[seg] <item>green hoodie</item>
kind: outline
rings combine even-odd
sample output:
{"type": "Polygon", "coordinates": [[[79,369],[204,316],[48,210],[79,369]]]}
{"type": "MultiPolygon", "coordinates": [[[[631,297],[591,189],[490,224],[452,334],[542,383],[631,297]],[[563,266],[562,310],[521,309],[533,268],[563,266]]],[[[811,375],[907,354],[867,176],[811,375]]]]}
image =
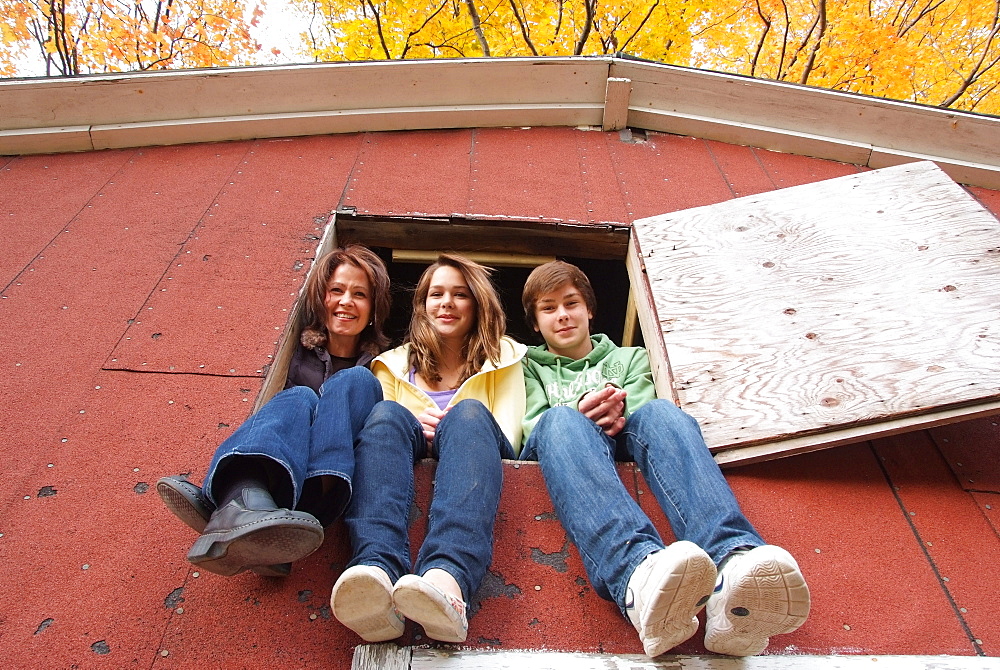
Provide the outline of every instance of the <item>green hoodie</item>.
{"type": "Polygon", "coordinates": [[[593,349],[586,357],[576,360],[551,353],[544,344],[529,348],[523,360],[526,395],[526,412],[523,422],[523,442],[527,441],[528,436],[543,412],[553,406],[566,405],[576,408],[579,401],[587,392],[604,387],[608,382],[627,391],[625,417],[656,396],[646,349],[639,347],[618,347],[604,334],[591,335],[593,349]]]}

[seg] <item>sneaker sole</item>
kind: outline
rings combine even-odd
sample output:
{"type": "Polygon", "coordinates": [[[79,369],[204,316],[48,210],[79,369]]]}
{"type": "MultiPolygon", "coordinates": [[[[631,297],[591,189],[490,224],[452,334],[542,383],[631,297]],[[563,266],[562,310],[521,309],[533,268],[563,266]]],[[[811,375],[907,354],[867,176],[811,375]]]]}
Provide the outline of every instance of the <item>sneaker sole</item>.
{"type": "Polygon", "coordinates": [[[716,579],[716,568],[710,557],[693,543],[681,541],[672,544],[662,551],[677,555],[673,563],[665,561],[660,569],[650,574],[649,580],[661,583],[660,589],[647,604],[642,623],[644,649],[649,656],[656,657],[692,637],[698,630],[697,613],[701,610],[714,588],[716,579]]]}
{"type": "Polygon", "coordinates": [[[397,582],[392,594],[393,601],[399,612],[407,618],[421,625],[428,637],[442,642],[461,643],[467,639],[467,624],[462,617],[438,591],[414,575],[406,575],[397,582]]]}
{"type": "Polygon", "coordinates": [[[731,581],[726,598],[728,609],[713,616],[706,627],[710,632],[705,637],[705,646],[709,651],[735,656],[746,656],[759,654],[766,648],[771,636],[791,632],[799,628],[807,619],[810,607],[810,597],[808,588],[795,561],[788,552],[778,547],[764,546],[749,553],[742,560],[747,562],[747,568],[730,576],[731,581]],[[753,555],[753,563],[746,560],[753,555]]]}
{"type": "Polygon", "coordinates": [[[362,571],[350,568],[335,585],[331,595],[331,608],[336,619],[356,633],[366,642],[382,642],[400,637],[404,631],[404,624],[393,612],[394,607],[391,594],[392,585],[387,580],[383,581],[367,570],[362,571]]]}
{"type": "Polygon", "coordinates": [[[309,555],[319,548],[323,540],[323,529],[318,523],[300,519],[275,519],[263,521],[255,526],[239,528],[223,533],[202,534],[188,553],[188,560],[200,568],[225,576],[231,576],[253,567],[290,563],[309,555]]]}

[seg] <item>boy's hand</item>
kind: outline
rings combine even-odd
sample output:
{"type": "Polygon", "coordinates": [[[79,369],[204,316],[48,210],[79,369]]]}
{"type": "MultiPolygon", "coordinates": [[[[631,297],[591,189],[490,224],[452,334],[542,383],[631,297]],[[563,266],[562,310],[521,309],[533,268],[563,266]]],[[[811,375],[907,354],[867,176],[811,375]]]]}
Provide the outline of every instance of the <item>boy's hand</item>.
{"type": "Polygon", "coordinates": [[[626,392],[622,389],[609,385],[602,388],[589,392],[578,402],[578,410],[598,425],[609,437],[613,437],[621,431],[626,423],[624,415],[626,392]]]}
{"type": "Polygon", "coordinates": [[[441,420],[446,415],[447,410],[442,411],[436,408],[425,409],[417,418],[423,429],[424,434],[430,447],[436,432],[436,429],[441,420]]]}

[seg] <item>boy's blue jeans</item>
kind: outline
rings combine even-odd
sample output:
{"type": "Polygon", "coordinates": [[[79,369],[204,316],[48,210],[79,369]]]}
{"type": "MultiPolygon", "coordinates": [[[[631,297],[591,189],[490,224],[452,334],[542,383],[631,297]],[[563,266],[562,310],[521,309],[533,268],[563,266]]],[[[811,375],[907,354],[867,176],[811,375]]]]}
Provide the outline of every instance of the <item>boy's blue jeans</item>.
{"type": "Polygon", "coordinates": [[[615,602],[624,609],[628,581],[634,569],[648,554],[665,546],[654,526],[623,485],[615,467],[615,460],[634,460],[666,516],[677,539],[691,541],[706,551],[717,564],[737,547],[761,545],[765,543],[740,510],[733,493],[706,446],[697,422],[669,401],[653,400],[630,415],[623,430],[614,438],[608,437],[596,424],[574,408],[562,406],[546,410],[527,439],[522,459],[538,460],[556,512],[569,537],[581,555],[592,586],[599,595],[615,602]]]}
{"type": "Polygon", "coordinates": [[[419,551],[412,574],[422,575],[431,568],[444,569],[456,579],[466,601],[477,590],[492,560],[493,533],[502,483],[501,458],[514,459],[512,447],[488,409],[479,401],[468,399],[453,405],[436,428],[432,453],[428,453],[427,442],[419,422],[409,410],[391,400],[376,404],[360,434],[356,449],[355,493],[344,516],[352,541],[353,557],[348,566],[365,565],[382,567],[393,582],[411,571],[408,525],[414,498],[414,463],[427,456],[438,458],[426,536],[419,551]]]}
{"type": "Polygon", "coordinates": [[[232,459],[239,457],[257,457],[271,460],[288,473],[288,479],[273,487],[272,494],[279,506],[310,512],[327,525],[341,514],[350,499],[354,469],[354,443],[370,411],[382,398],[381,385],[366,367],[354,367],[338,371],[321,386],[319,397],[310,387],[298,386],[281,391],[249,418],[219,446],[212,459],[202,488],[207,499],[216,504],[213,483],[217,473],[232,459]],[[329,474],[335,483],[325,494],[319,494],[319,480],[311,479],[329,474]],[[308,480],[316,486],[309,501],[301,500],[308,480]]]}

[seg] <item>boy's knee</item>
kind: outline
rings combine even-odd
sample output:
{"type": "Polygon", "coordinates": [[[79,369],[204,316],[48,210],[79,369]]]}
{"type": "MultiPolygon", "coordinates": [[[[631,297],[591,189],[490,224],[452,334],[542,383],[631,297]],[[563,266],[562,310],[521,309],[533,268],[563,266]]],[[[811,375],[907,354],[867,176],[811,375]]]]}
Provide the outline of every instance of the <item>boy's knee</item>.
{"type": "Polygon", "coordinates": [[[561,405],[552,407],[544,411],[536,424],[534,430],[555,430],[557,426],[564,426],[586,420],[584,415],[574,408],[561,405]]]}
{"type": "Polygon", "coordinates": [[[631,414],[631,418],[641,421],[655,421],[663,427],[670,427],[686,429],[699,429],[696,420],[673,403],[663,399],[653,399],[631,414]]]}

